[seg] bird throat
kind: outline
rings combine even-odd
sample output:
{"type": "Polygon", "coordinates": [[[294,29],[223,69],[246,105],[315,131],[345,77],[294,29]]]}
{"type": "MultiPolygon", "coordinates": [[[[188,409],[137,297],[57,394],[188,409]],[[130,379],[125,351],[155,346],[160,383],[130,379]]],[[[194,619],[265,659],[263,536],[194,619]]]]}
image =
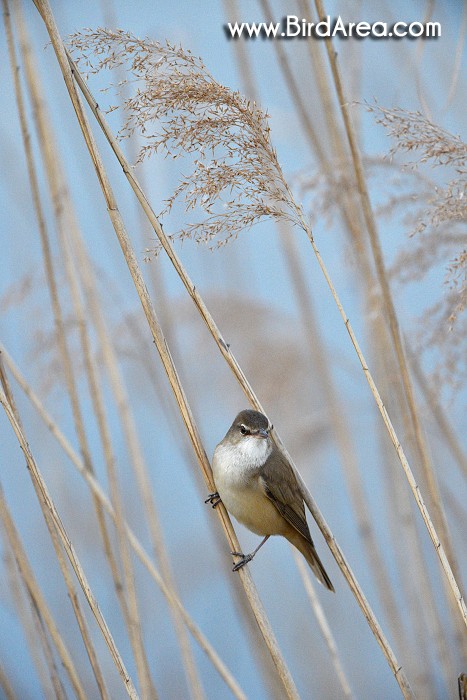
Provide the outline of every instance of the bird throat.
{"type": "Polygon", "coordinates": [[[254,471],[262,467],[271,453],[272,447],[270,440],[258,438],[252,436],[243,438],[235,444],[229,443],[219,445],[218,451],[219,451],[218,457],[222,462],[225,468],[237,471],[254,471]]]}

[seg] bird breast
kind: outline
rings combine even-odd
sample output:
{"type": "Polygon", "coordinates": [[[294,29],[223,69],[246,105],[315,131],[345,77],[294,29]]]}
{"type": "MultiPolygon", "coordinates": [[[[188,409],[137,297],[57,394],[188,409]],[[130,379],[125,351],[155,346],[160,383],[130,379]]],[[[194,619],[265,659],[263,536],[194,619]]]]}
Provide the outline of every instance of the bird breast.
{"type": "Polygon", "coordinates": [[[264,464],[272,449],[268,441],[256,438],[242,441],[242,446],[236,445],[224,445],[220,443],[215,450],[213,460],[213,474],[217,490],[226,508],[235,518],[249,529],[259,535],[283,534],[283,530],[287,529],[286,523],[272,503],[265,495],[260,486],[259,477],[260,468],[264,464]],[[249,441],[254,441],[258,446],[248,446],[249,441]]]}

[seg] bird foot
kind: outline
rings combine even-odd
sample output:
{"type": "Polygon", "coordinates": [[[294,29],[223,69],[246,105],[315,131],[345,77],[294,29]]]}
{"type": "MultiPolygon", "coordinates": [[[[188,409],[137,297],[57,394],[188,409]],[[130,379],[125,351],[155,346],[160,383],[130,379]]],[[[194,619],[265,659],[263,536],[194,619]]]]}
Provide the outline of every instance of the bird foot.
{"type": "Polygon", "coordinates": [[[240,552],[239,552],[234,551],[230,553],[234,556],[237,556],[241,558],[241,560],[233,566],[232,571],[235,572],[237,571],[252,560],[254,555],[252,554],[248,554],[246,555],[240,552]]]}
{"type": "Polygon", "coordinates": [[[213,508],[217,508],[216,507],[221,501],[221,499],[218,492],[214,492],[214,493],[209,494],[208,498],[205,500],[205,504],[210,503],[212,507],[213,508]]]}

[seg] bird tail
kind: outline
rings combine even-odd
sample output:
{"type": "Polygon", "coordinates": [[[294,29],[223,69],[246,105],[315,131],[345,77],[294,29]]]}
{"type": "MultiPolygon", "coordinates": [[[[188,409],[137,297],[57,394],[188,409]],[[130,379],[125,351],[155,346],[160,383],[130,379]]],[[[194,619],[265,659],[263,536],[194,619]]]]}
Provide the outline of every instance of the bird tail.
{"type": "Polygon", "coordinates": [[[297,537],[291,540],[294,545],[303,555],[318,580],[328,589],[334,592],[334,587],[327,573],[326,572],[313,544],[297,533],[297,537]]]}

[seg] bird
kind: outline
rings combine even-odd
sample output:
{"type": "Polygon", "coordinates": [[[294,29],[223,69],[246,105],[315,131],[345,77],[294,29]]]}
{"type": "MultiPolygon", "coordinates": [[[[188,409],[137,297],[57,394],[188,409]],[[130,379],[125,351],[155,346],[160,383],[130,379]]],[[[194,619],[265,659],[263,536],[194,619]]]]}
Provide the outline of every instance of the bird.
{"type": "Polygon", "coordinates": [[[330,591],[335,590],[317,554],[306,519],[304,502],[294,470],[272,439],[270,434],[273,427],[265,415],[255,410],[247,409],[239,412],[222,441],[215,448],[212,463],[214,481],[217,491],[209,495],[205,502],[215,507],[222,501],[228,512],[251,531],[264,537],[253,553],[231,552],[241,559],[233,566],[233,571],[237,571],[253,559],[258,551],[272,535],[282,535],[301,552],[318,580],[330,591]]]}

